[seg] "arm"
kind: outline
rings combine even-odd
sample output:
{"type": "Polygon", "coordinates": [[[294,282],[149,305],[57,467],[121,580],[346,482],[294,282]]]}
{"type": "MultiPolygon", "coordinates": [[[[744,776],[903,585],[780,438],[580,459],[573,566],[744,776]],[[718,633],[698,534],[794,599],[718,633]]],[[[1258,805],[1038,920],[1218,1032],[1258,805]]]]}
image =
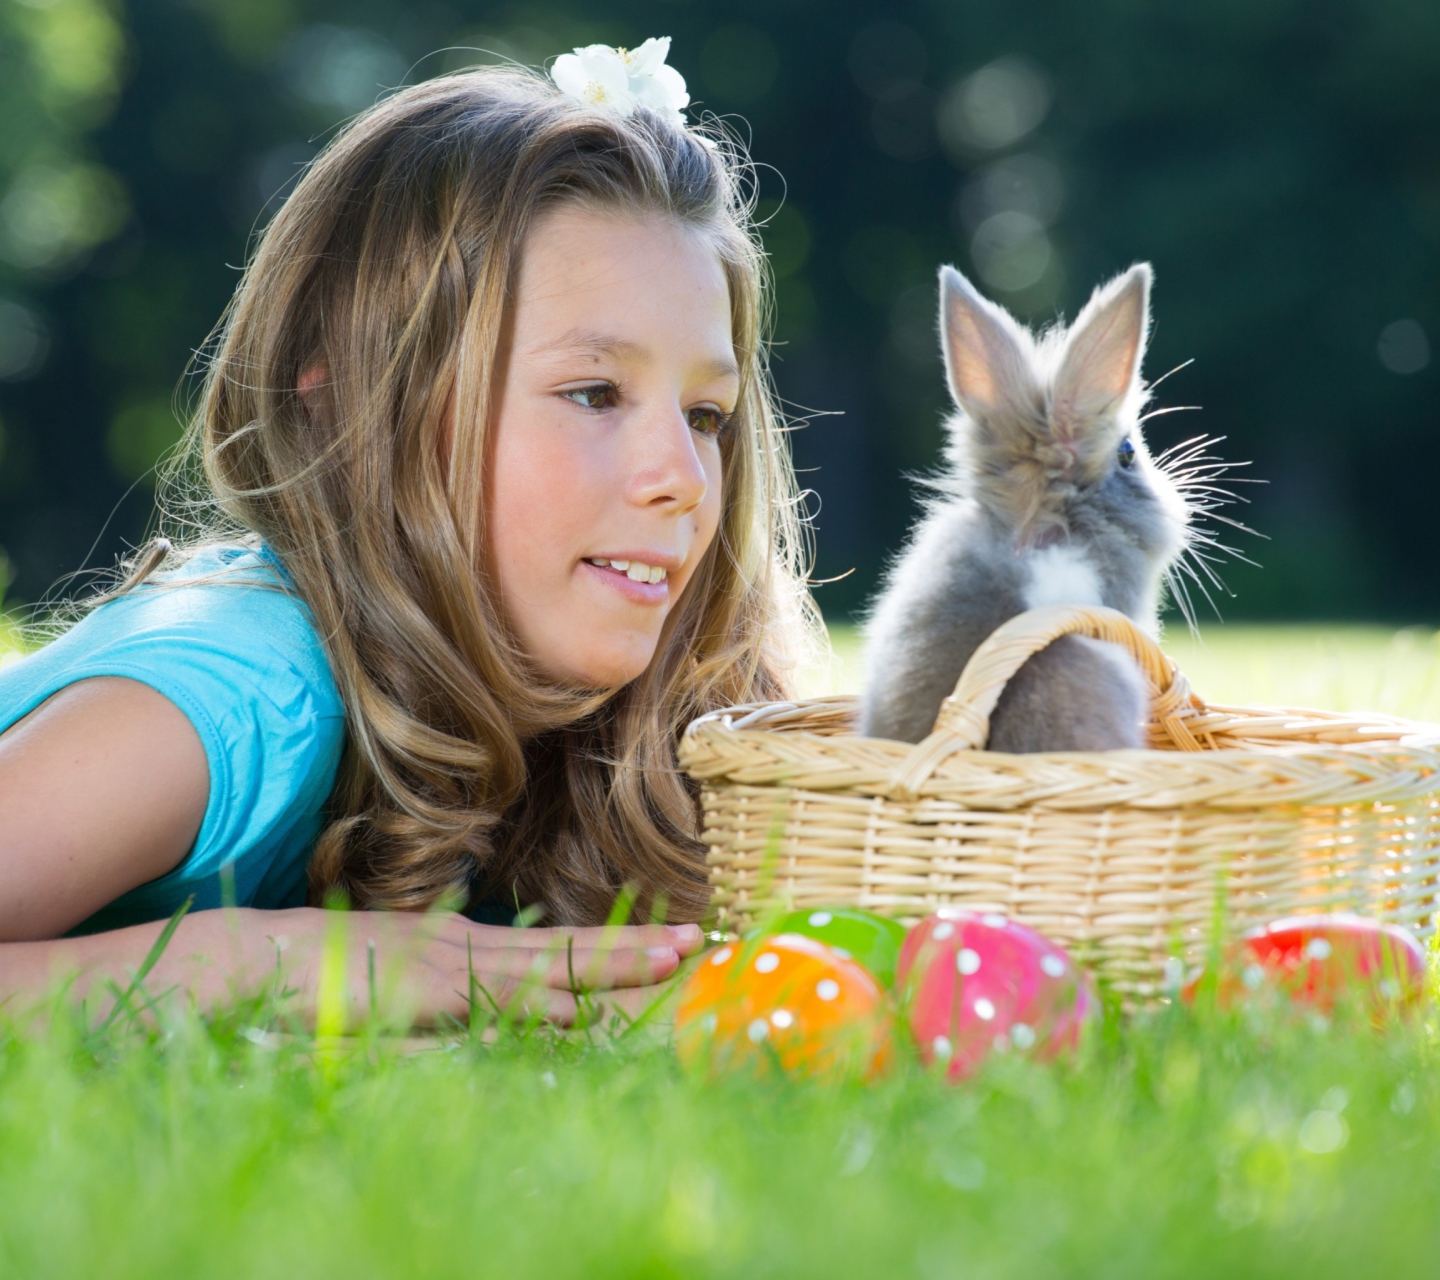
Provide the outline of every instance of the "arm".
{"type": "MultiPolygon", "coordinates": [[[[282,1010],[313,1026],[318,1002],[322,957],[329,929],[340,928],[345,952],[345,1026],[364,1022],[370,1011],[369,956],[375,955],[377,1015],[387,1023],[428,1027],[446,1016],[465,1021],[469,1012],[471,974],[501,1009],[518,1000],[527,1012],[568,1024],[578,1011],[570,973],[587,989],[609,992],[603,1000],[635,1016],[661,994],[655,986],[673,974],[683,957],[698,949],[703,937],[697,925],[521,930],[479,925],[449,913],[328,912],[310,907],[278,911],[243,909],[202,911],[184,918],[143,986],[150,997],[179,991],[202,1009],[222,1008],[239,998],[279,986],[294,993],[282,1010]]],[[[64,981],[73,995],[104,1015],[112,1002],[108,983],[125,989],[166,925],[161,921],[81,938],[0,943],[0,998],[19,1013],[37,1006],[64,981]]]]}
{"type": "Polygon", "coordinates": [[[54,938],[129,890],[171,871],[185,858],[199,831],[209,795],[208,762],[199,737],[182,711],[157,691],[130,679],[88,679],[66,687],[0,736],[0,941],[54,938]]]}
{"type": "MultiPolygon", "coordinates": [[[[125,987],[164,928],[163,921],[73,940],[57,936],[124,892],[174,869],[193,844],[204,814],[210,782],[204,750],[188,718],[163,695],[135,681],[106,678],[73,684],[0,736],[0,999],[23,1009],[67,979],[78,996],[102,990],[107,979],[125,987]]],[[[374,944],[384,1014],[424,1024],[468,1010],[470,969],[501,1004],[527,986],[531,1008],[562,1021],[574,1015],[569,967],[589,986],[635,988],[616,1003],[640,1006],[702,939],[696,926],[584,930],[512,930],[476,925],[453,915],[355,913],[346,917],[348,1000],[356,1016],[368,1008],[369,944],[374,944]]],[[[296,1012],[308,1018],[315,1009],[322,945],[333,914],[300,908],[292,911],[205,911],[184,919],[145,985],[150,994],[178,988],[206,1007],[222,1005],[281,977],[296,990],[296,1012]]]]}

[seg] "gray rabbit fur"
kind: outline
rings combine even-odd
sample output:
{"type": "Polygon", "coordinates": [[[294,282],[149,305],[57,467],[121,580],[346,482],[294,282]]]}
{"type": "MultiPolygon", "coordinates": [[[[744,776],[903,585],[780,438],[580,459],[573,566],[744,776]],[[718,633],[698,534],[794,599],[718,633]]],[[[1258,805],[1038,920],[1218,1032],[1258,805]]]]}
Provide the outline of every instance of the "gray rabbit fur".
{"type": "MultiPolygon", "coordinates": [[[[1122,611],[1153,634],[1157,630],[1163,577],[1185,546],[1188,505],[1170,478],[1151,460],[1140,431],[1140,413],[1148,397],[1140,372],[1149,322],[1150,266],[1140,263],[1096,291],[1073,325],[1034,335],[949,266],[940,270],[940,325],[946,373],[957,411],[950,421],[946,467],[907,546],[894,563],[867,625],[867,685],[861,708],[861,733],[916,743],[931,731],[939,708],[975,649],[996,627],[1028,608],[1051,604],[1103,605],[1122,611]]],[[[1027,660],[1007,687],[993,713],[988,750],[1010,752],[1100,750],[1143,746],[1148,690],[1134,659],[1116,645],[1067,635],[1027,660]]]]}

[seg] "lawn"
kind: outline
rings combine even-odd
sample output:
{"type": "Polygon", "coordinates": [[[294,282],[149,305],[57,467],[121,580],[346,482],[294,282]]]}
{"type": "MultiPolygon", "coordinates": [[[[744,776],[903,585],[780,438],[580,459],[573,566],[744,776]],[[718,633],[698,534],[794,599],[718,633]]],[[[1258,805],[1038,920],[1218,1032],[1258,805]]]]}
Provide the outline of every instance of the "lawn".
{"type": "MultiPolygon", "coordinates": [[[[562,1035],[539,1028],[448,1038],[425,1050],[366,1036],[339,1050],[287,1035],[268,1009],[242,1007],[207,1024],[176,1011],[154,1032],[123,1026],[97,1036],[62,1018],[49,1038],[6,1036],[0,1049],[0,1272],[26,1276],[519,1276],[974,1277],[1362,1276],[1433,1273],[1440,1249],[1440,1098],[1435,1027],[1421,1023],[1380,1032],[1343,1017],[1290,1019],[1172,1007],[1126,1022],[1112,1016],[1075,1061],[1046,1067],[1003,1056],[976,1083],[950,1088],[909,1062],[873,1087],[734,1080],[708,1085],[680,1074],[661,1028],[562,1035]]],[[[1257,700],[1387,710],[1440,719],[1440,647],[1430,632],[1235,628],[1167,641],[1198,689],[1218,701],[1257,700]]],[[[835,668],[806,679],[854,689],[859,675],[854,635],[838,632],[835,668]]]]}

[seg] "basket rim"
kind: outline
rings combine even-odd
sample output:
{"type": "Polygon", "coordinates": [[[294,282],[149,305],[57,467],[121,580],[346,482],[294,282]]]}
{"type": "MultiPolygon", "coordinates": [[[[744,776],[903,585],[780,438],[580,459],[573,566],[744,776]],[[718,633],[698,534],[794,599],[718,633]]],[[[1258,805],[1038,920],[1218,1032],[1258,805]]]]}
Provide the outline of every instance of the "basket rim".
{"type": "Polygon", "coordinates": [[[734,706],[709,713],[690,723],[678,747],[679,765],[705,787],[742,786],[888,799],[900,803],[949,803],[969,809],[1008,810],[1026,807],[1078,809],[1134,808],[1147,810],[1189,808],[1249,809],[1274,806],[1341,806],[1398,800],[1440,790],[1440,726],[1393,716],[1343,713],[1300,708],[1209,706],[1209,719],[1237,726],[1272,724],[1276,738],[1191,752],[1148,747],[1100,752],[1003,753],[964,748],[934,760],[918,788],[896,785],[918,745],[805,726],[818,718],[840,723],[858,704],[856,695],[831,695],[818,698],[734,706]],[[1360,741],[1323,741],[1323,732],[1361,735],[1360,741]]]}
{"type": "MultiPolygon", "coordinates": [[[[1207,711],[1239,722],[1277,720],[1291,727],[1296,740],[1258,743],[1252,747],[1225,746],[1204,752],[1206,756],[1242,757],[1252,754],[1262,757],[1314,750],[1328,754],[1337,749],[1365,749],[1388,746],[1410,750],[1432,747],[1440,753],[1440,723],[1412,720],[1386,713],[1346,712],[1283,705],[1255,706],[1206,702],[1207,711]],[[1323,743],[1304,739],[1299,733],[1307,726],[1352,729],[1367,736],[1350,742],[1323,743]]],[[[689,722],[681,741],[707,733],[717,733],[762,741],[777,734],[792,742],[803,740],[829,745],[841,739],[900,756],[912,751],[916,744],[852,733],[826,733],[787,724],[767,725],[765,720],[793,715],[798,718],[816,712],[842,712],[858,709],[860,695],[842,694],[733,705],[708,712],[689,722]]],[[[1175,750],[1144,747],[1100,752],[1035,752],[1021,756],[979,748],[965,749],[963,756],[1050,761],[1136,755],[1172,760],[1179,754],[1175,750]]]]}

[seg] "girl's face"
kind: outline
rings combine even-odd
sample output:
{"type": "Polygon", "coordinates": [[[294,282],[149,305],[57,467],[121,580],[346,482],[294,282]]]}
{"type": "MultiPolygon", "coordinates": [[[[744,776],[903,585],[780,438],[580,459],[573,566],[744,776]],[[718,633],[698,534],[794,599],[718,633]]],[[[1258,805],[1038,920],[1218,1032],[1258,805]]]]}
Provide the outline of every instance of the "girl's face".
{"type": "Polygon", "coordinates": [[[487,489],[488,532],[504,606],[527,652],[552,680],[591,687],[616,688],[642,674],[655,652],[662,628],[716,534],[722,504],[720,436],[736,405],[740,379],[732,342],[729,293],[718,255],[699,233],[663,215],[629,216],[562,207],[539,220],[524,244],[487,489]]]}

